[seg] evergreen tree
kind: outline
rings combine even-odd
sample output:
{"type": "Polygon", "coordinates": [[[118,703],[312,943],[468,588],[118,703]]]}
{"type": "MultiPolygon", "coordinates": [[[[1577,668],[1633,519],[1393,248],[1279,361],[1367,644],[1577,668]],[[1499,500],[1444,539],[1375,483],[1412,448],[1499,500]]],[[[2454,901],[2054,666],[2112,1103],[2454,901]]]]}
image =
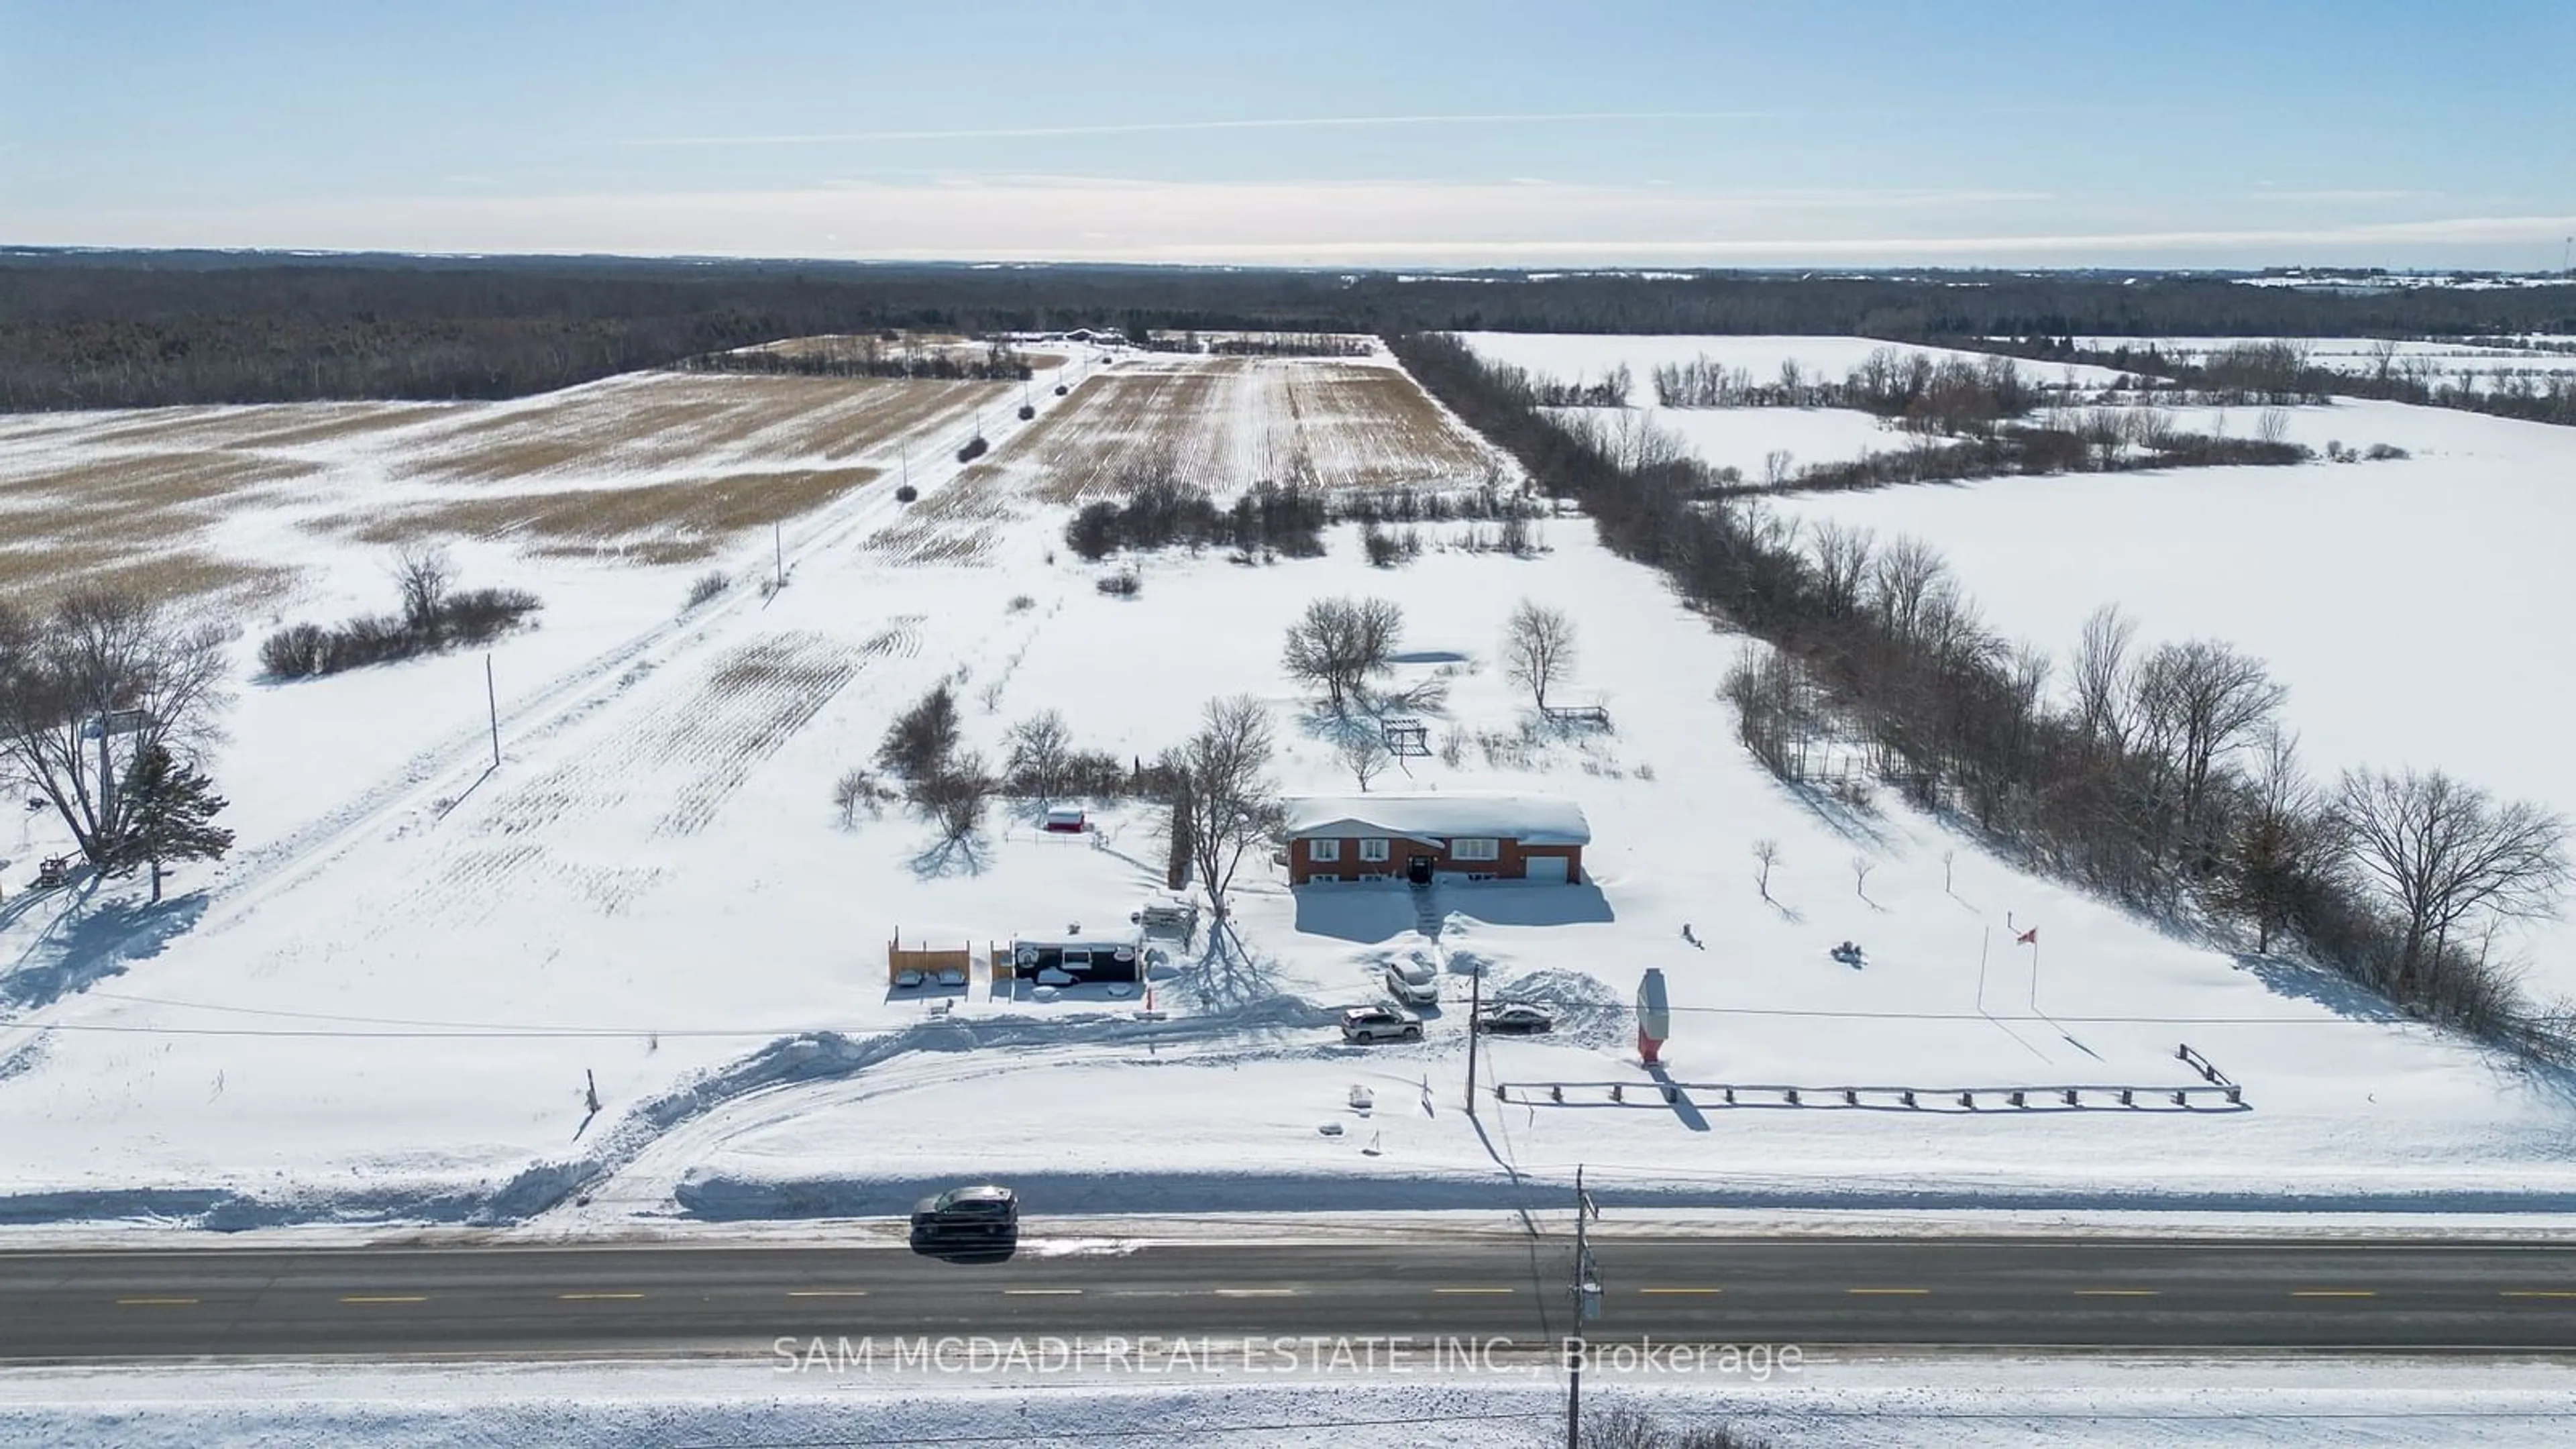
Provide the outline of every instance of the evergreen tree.
{"type": "Polygon", "coordinates": [[[154,744],[141,751],[131,765],[125,785],[128,821],[115,866],[121,872],[149,865],[154,903],[160,900],[164,865],[169,862],[220,859],[230,848],[235,834],[210,822],[228,803],[200,770],[177,762],[167,749],[154,744]]]}

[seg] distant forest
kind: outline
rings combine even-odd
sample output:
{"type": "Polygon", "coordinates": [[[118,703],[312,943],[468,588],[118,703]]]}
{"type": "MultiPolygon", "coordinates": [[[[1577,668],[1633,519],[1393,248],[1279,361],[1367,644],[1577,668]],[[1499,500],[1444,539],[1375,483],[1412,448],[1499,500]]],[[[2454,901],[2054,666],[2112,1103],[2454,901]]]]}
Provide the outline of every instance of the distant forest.
{"type": "Polygon", "coordinates": [[[783,337],[918,327],[969,334],[1109,327],[1137,335],[1188,330],[1368,333],[1450,330],[1844,334],[1908,341],[2085,336],[2466,336],[2576,331],[2576,284],[2544,288],[2421,288],[2360,293],[2249,286],[2214,277],[2103,273],[1673,274],[1444,275],[1173,268],[363,256],[18,250],[0,254],[0,410],[357,398],[496,398],[517,396],[783,337]]]}

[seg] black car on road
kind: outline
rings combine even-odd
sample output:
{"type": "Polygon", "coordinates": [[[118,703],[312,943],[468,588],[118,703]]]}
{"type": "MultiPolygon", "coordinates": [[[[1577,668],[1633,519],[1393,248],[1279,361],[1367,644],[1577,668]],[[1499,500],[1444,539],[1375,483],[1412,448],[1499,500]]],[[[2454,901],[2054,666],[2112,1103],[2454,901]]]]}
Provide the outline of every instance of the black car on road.
{"type": "Polygon", "coordinates": [[[973,1246],[1004,1245],[1015,1241],[1018,1227],[1018,1207],[1015,1193],[1008,1187],[986,1184],[959,1187],[918,1201],[911,1215],[911,1238],[917,1244],[973,1246]]]}

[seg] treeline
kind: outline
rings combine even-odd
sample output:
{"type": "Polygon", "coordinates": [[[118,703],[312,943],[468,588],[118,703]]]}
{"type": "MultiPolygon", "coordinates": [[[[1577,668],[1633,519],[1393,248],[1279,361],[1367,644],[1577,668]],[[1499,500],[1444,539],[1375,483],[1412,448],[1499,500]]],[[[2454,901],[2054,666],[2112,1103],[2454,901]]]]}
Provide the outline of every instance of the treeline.
{"type": "Polygon", "coordinates": [[[1597,379],[1578,378],[1563,380],[1532,374],[1529,382],[1542,407],[1620,408],[1626,406],[1633,386],[1633,374],[1625,364],[1613,366],[1597,379]]]}
{"type": "Polygon", "coordinates": [[[1331,522],[1323,493],[1297,483],[1262,482],[1222,506],[1204,489],[1165,473],[1136,479],[1121,500],[1096,500],[1083,506],[1066,528],[1066,542],[1082,557],[1095,561],[1122,550],[1144,551],[1167,547],[1222,547],[1248,554],[1272,553],[1293,557],[1314,557],[1324,553],[1321,532],[1331,522]]]}
{"type": "Polygon", "coordinates": [[[986,270],[955,266],[529,258],[289,257],[272,254],[17,251],[0,256],[0,409],[385,397],[503,398],[784,338],[924,329],[974,336],[1107,329],[1140,338],[1169,333],[1291,332],[1303,347],[1348,348],[1351,334],[1439,330],[1863,335],[1910,341],[1989,337],[2475,335],[2576,332],[2576,286],[2511,289],[2416,288],[2379,294],[2324,293],[2155,274],[1938,272],[1831,276],[1728,272],[1670,275],[1472,273],[1446,277],[1200,268],[1044,267],[986,270]]]}
{"type": "Polygon", "coordinates": [[[1664,570],[1685,596],[1761,640],[1725,684],[1749,747],[1792,781],[1825,741],[1844,740],[1864,758],[1868,778],[1896,782],[1919,802],[1959,811],[2003,850],[2146,911],[2244,927],[2260,951],[2293,937],[2314,957],[2414,1011],[2558,1060],[2576,1059],[2575,1021],[2531,1007],[2490,952],[2482,926],[2547,909],[2566,879],[2565,824],[2529,805],[2501,804],[2440,774],[2353,772],[2328,789],[2306,780],[2273,720],[2283,693],[2253,660],[2206,640],[2141,652],[2116,612],[2097,613],[2071,663],[2073,706],[2054,702],[2049,655],[1998,636],[1930,548],[1831,526],[1803,532],[1756,505],[1709,501],[1714,482],[1705,463],[1675,454],[1623,461],[1548,419],[1532,393],[1449,337],[1392,336],[1395,353],[1461,419],[1513,453],[1548,492],[1578,497],[1611,548],[1664,570]]]}
{"type": "Polygon", "coordinates": [[[2517,370],[2501,365],[2486,374],[2446,369],[2442,359],[2402,354],[2392,342],[2373,349],[2369,371],[2348,372],[2313,364],[2306,349],[2291,340],[2252,341],[2214,349],[2196,358],[2166,352],[2154,343],[2105,349],[2078,347],[2070,337],[1998,344],[2035,359],[2081,363],[2118,369],[2143,390],[2181,394],[2185,400],[2221,406],[2318,403],[2342,396],[2443,407],[2535,422],[2576,426],[2576,372],[2517,370]]]}
{"type": "Polygon", "coordinates": [[[2045,390],[2024,377],[2010,357],[1940,358],[1910,349],[1878,348],[1839,382],[1803,368],[1795,359],[1784,360],[1773,378],[1757,382],[1746,367],[1727,367],[1704,355],[1691,362],[1657,366],[1651,380],[1660,406],[1675,408],[1838,407],[1866,411],[1922,433],[1984,434],[2002,420],[2022,416],[2046,399],[2045,390]]]}
{"type": "Polygon", "coordinates": [[[1119,499],[1097,499],[1084,505],[1066,527],[1065,541],[1080,557],[1095,561],[1121,551],[1141,552],[1171,547],[1230,549],[1242,554],[1316,558],[1324,553],[1323,529],[1338,523],[1360,523],[1372,562],[1384,566],[1421,553],[1418,535],[1409,542],[1377,532],[1383,527],[1460,520],[1501,522],[1499,549],[1525,554],[1532,546],[1528,523],[1542,511],[1532,500],[1505,493],[1491,483],[1463,492],[1402,488],[1341,493],[1325,491],[1306,481],[1262,482],[1223,505],[1201,486],[1184,481],[1172,461],[1156,458],[1132,467],[1121,480],[1119,499]]]}
{"type": "Polygon", "coordinates": [[[455,566],[444,548],[408,545],[396,552],[391,571],[401,606],[398,613],[359,615],[333,627],[301,622],[276,631],[261,642],[258,655],[264,673],[277,680],[310,678],[492,641],[543,607],[536,595],[517,588],[454,589],[455,566]]]}
{"type": "Polygon", "coordinates": [[[1027,381],[1035,375],[1027,358],[1003,343],[989,343],[979,350],[908,346],[897,336],[834,337],[814,338],[795,348],[768,347],[736,349],[684,358],[674,366],[681,371],[734,374],[816,376],[951,381],[1027,381]]]}
{"type": "Polygon", "coordinates": [[[1373,339],[1367,336],[1321,333],[1273,333],[1216,337],[1206,341],[1204,351],[1212,355],[1293,358],[1301,357],[1340,358],[1368,356],[1374,351],[1373,339]]]}

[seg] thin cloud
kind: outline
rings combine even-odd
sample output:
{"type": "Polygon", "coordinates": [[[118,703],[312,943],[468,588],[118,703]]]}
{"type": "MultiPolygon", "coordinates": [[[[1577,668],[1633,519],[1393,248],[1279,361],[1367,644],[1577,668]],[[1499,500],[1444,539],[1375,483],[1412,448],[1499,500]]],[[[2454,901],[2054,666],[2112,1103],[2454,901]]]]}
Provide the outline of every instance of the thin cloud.
{"type": "Polygon", "coordinates": [[[2354,203],[2406,201],[2436,199],[2440,193],[2411,190],[2379,189],[2272,189],[2265,186],[2246,194],[2246,199],[2255,201],[2311,203],[2354,203]]]}
{"type": "Polygon", "coordinates": [[[794,134],[694,136],[630,139],[619,144],[638,147],[744,147],[1112,136],[1246,131],[1640,122],[1784,119],[1813,116],[1815,111],[1753,109],[1332,116],[1255,119],[1207,119],[946,129],[916,129],[794,134]]]}
{"type": "Polygon", "coordinates": [[[12,240],[37,244],[192,245],[472,252],[620,252],[633,254],[993,261],[1101,261],[1332,266],[1797,265],[1828,261],[1885,265],[2030,261],[2244,265],[2337,259],[2508,262],[2544,242],[2551,261],[2576,218],[2498,213],[2366,222],[2350,217],[2297,227],[2232,225],[2208,213],[2157,229],[2125,226],[2076,202],[2052,203],[2041,216],[1960,193],[1894,192],[1866,205],[1867,193],[1748,194],[1629,186],[1067,183],[1016,185],[902,186],[499,197],[468,194],[171,211],[21,213],[12,240]]]}

